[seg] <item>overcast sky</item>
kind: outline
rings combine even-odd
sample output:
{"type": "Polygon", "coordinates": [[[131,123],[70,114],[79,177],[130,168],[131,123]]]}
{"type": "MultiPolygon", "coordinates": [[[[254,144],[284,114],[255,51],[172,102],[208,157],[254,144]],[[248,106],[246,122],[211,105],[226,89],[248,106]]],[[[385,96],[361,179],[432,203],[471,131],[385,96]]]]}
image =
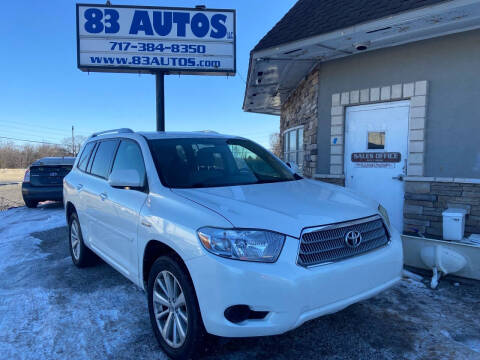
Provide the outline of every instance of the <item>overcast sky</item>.
{"type": "MultiPolygon", "coordinates": [[[[4,1],[0,16],[1,49],[0,56],[0,136],[56,142],[71,134],[71,125],[75,126],[77,134],[86,135],[94,131],[128,126],[136,130],[155,130],[155,80],[153,75],[83,73],[76,68],[75,0],[24,1],[4,1]]],[[[167,76],[165,81],[166,99],[166,130],[187,131],[209,129],[224,133],[246,136],[264,145],[269,146],[269,135],[279,129],[279,118],[275,116],[246,113],[242,112],[242,105],[248,68],[249,52],[256,44],[294,4],[296,0],[209,0],[132,1],[112,0],[113,5],[190,6],[203,5],[212,8],[232,8],[237,10],[237,75],[233,78],[206,76],[167,76]]],[[[85,0],[92,3],[105,3],[85,0]]]]}

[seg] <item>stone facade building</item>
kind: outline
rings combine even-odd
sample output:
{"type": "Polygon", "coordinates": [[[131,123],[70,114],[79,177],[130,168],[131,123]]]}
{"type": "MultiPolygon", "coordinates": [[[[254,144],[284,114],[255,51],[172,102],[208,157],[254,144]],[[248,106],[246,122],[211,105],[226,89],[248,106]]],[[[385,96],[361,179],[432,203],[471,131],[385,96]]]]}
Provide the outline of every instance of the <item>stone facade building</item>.
{"type": "Polygon", "coordinates": [[[388,209],[395,224],[406,234],[432,238],[442,238],[442,212],[448,208],[462,208],[467,210],[465,234],[480,233],[480,122],[478,118],[477,100],[480,96],[480,83],[478,73],[480,62],[480,1],[408,0],[373,0],[366,3],[343,0],[300,0],[252,50],[244,106],[245,111],[279,115],[281,138],[285,161],[297,163],[305,177],[342,185],[376,199],[388,209]]]}
{"type": "Polygon", "coordinates": [[[480,183],[472,179],[459,179],[437,178],[433,180],[427,178],[416,181],[407,181],[405,185],[404,222],[404,232],[408,234],[417,234],[423,236],[437,238],[441,238],[443,234],[442,229],[442,211],[448,208],[463,208],[467,209],[466,225],[465,229],[466,235],[480,233],[480,183]]]}
{"type": "MultiPolygon", "coordinates": [[[[314,176],[316,169],[317,145],[316,141],[317,137],[318,124],[317,120],[318,116],[317,107],[319,71],[314,69],[299,85],[292,93],[283,106],[280,121],[280,131],[282,135],[286,130],[300,126],[304,127],[303,136],[303,149],[304,153],[302,169],[304,175],[310,177],[314,176]]],[[[283,136],[281,136],[281,144],[283,149],[285,146],[285,141],[283,136]]]]}

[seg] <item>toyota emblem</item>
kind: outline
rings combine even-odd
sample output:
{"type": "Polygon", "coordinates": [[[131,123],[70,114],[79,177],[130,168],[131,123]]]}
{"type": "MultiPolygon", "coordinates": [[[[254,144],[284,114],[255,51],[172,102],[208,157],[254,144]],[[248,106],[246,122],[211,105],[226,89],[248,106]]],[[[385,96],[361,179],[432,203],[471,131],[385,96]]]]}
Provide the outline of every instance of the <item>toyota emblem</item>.
{"type": "Polygon", "coordinates": [[[346,233],[344,238],[345,240],[346,245],[351,248],[356,248],[361,244],[362,240],[362,236],[360,232],[358,231],[350,231],[346,233]]]}

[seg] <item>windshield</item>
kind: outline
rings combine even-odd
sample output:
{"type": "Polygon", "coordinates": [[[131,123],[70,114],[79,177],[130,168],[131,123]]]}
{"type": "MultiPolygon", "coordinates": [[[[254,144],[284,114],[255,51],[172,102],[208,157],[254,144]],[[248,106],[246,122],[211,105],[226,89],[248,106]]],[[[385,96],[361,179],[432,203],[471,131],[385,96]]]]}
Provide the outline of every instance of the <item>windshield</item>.
{"type": "Polygon", "coordinates": [[[302,178],[293,174],[285,165],[260,146],[248,140],[238,139],[198,138],[179,138],[177,139],[168,139],[148,140],[151,150],[160,178],[165,186],[173,188],[190,188],[213,187],[241,185],[278,182],[291,181],[302,178]]]}

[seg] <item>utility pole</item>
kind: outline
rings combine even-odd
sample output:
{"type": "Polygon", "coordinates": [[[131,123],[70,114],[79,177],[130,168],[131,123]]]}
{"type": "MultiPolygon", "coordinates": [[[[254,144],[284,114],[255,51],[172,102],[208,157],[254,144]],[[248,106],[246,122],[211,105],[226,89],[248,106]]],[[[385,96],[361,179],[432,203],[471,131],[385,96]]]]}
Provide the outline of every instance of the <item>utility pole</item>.
{"type": "Polygon", "coordinates": [[[74,134],[74,127],[72,124],[72,154],[75,158],[76,155],[75,154],[75,149],[74,134]]]}

